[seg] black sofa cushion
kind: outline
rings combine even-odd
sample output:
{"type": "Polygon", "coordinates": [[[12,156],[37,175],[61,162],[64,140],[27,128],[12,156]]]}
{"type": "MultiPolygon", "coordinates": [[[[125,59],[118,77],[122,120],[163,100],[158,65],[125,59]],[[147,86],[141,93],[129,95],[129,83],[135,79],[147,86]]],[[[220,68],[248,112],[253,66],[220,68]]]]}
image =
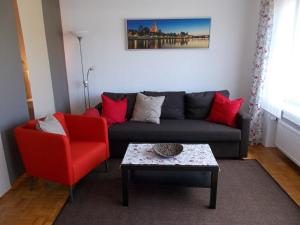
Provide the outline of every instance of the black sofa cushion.
{"type": "Polygon", "coordinates": [[[161,119],[160,125],[148,123],[143,123],[128,121],[124,123],[120,124],[113,124],[109,129],[109,134],[110,140],[115,141],[143,142],[180,142],[184,143],[193,142],[197,143],[202,142],[206,142],[215,141],[219,142],[226,141],[232,142],[241,140],[241,130],[236,128],[232,128],[224,125],[212,123],[204,120],[171,120],[161,119]]]}
{"type": "Polygon", "coordinates": [[[132,116],[136,99],[136,97],[137,93],[120,93],[104,92],[103,95],[107,96],[112,99],[115,100],[120,100],[124,98],[125,96],[127,99],[127,106],[126,119],[128,119],[129,120],[132,116]]]}
{"type": "MultiPolygon", "coordinates": [[[[213,102],[214,96],[216,91],[209,91],[205,92],[189,93],[185,95],[186,116],[186,118],[191,119],[196,119],[200,120],[202,119],[206,119],[210,111],[213,102]]],[[[219,92],[224,95],[224,96],[229,97],[229,91],[227,90],[223,90],[221,91],[217,91],[219,92]]]]}
{"type": "Polygon", "coordinates": [[[150,96],[156,97],[157,96],[165,96],[165,98],[164,102],[162,106],[161,117],[161,119],[184,119],[185,117],[185,102],[184,104],[185,98],[185,93],[184,91],[176,92],[160,92],[144,91],[143,94],[150,96]]]}

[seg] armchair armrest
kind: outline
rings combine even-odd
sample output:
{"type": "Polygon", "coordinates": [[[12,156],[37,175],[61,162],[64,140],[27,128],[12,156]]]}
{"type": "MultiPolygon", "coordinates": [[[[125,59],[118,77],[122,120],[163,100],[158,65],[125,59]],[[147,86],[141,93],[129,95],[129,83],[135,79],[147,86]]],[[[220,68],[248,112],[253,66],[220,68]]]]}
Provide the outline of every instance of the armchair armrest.
{"type": "Polygon", "coordinates": [[[248,113],[241,111],[240,111],[237,116],[237,126],[240,130],[241,128],[241,133],[240,152],[240,158],[247,157],[248,148],[249,140],[250,121],[250,116],[248,113]]]}
{"type": "Polygon", "coordinates": [[[27,129],[23,127],[19,127],[15,129],[15,134],[20,153],[27,172],[32,176],[38,177],[60,183],[68,185],[72,185],[73,179],[73,173],[71,163],[71,154],[69,141],[68,137],[56,134],[47,133],[33,129],[27,129]]]}

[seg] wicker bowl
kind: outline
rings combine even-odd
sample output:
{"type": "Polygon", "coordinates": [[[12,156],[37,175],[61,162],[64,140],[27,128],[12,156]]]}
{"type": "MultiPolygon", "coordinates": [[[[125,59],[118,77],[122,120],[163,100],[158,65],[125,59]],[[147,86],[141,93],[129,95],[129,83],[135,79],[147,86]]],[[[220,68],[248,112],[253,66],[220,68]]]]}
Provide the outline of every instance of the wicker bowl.
{"type": "Polygon", "coordinates": [[[158,143],[160,144],[155,144],[153,147],[155,153],[163,157],[173,157],[179,155],[183,150],[183,146],[181,144],[173,143],[158,143]]]}

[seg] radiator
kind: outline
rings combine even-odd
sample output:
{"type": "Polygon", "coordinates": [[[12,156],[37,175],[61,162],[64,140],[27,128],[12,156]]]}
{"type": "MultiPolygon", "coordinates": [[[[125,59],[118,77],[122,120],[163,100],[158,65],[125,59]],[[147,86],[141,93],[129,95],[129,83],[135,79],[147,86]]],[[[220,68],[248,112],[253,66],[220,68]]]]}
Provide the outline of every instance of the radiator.
{"type": "Polygon", "coordinates": [[[300,130],[294,127],[286,122],[282,120],[279,120],[278,122],[276,136],[275,141],[275,145],[289,158],[299,166],[300,166],[300,130]]]}

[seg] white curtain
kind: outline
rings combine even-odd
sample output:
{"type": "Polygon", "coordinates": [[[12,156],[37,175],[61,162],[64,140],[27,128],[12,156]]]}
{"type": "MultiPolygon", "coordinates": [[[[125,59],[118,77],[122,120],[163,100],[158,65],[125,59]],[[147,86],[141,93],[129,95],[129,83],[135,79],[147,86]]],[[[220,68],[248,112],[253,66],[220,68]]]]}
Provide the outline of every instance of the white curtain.
{"type": "Polygon", "coordinates": [[[253,144],[261,143],[263,131],[263,114],[265,110],[278,118],[285,117],[296,124],[300,125],[300,0],[261,0],[261,9],[259,23],[259,27],[257,35],[257,45],[255,59],[255,65],[253,75],[253,82],[251,96],[249,104],[251,117],[250,130],[250,143],[253,144]]]}
{"type": "Polygon", "coordinates": [[[270,52],[264,84],[264,85],[260,101],[262,108],[279,118],[280,118],[283,110],[287,110],[289,111],[298,106],[300,110],[300,29],[300,21],[299,4],[300,0],[275,0],[273,28],[271,41],[270,52]]]}

